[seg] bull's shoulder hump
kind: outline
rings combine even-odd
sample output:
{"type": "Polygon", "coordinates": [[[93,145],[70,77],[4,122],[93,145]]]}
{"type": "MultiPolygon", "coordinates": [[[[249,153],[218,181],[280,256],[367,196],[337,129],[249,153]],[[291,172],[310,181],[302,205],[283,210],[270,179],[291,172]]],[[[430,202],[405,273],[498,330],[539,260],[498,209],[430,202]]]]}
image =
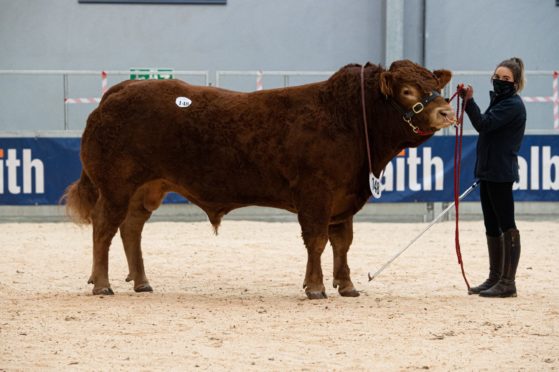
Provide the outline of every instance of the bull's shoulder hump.
{"type": "Polygon", "coordinates": [[[170,79],[168,80],[126,80],[119,83],[113,86],[107,91],[106,95],[120,91],[133,90],[133,91],[148,88],[157,90],[157,89],[174,87],[179,88],[190,88],[194,86],[180,80],[170,79]]]}

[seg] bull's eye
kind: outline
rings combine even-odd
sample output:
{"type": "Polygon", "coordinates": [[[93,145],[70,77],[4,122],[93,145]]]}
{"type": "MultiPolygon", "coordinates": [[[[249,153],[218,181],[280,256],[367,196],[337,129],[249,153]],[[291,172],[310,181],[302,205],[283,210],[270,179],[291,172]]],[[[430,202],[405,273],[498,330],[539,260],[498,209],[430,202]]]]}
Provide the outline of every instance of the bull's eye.
{"type": "Polygon", "coordinates": [[[403,92],[402,90],[403,95],[408,96],[409,96],[413,95],[413,93],[410,89],[406,88],[404,88],[403,92]]]}

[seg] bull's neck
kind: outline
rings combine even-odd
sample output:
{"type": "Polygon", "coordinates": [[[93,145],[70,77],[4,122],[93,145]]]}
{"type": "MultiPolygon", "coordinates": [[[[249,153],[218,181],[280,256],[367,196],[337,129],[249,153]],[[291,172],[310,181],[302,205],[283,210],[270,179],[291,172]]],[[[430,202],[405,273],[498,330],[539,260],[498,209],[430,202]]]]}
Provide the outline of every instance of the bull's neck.
{"type": "MultiPolygon", "coordinates": [[[[401,114],[392,106],[387,98],[380,93],[379,82],[380,73],[385,70],[375,65],[365,67],[365,84],[364,88],[368,138],[373,173],[378,177],[389,162],[403,149],[417,146],[428,138],[414,133],[407,123],[403,119],[401,114]]],[[[328,104],[337,126],[341,127],[355,134],[356,145],[359,149],[364,168],[368,169],[368,162],[363,113],[363,103],[361,91],[361,66],[353,66],[341,70],[328,81],[328,104]]]]}
{"type": "MultiPolygon", "coordinates": [[[[390,103],[388,99],[381,94],[378,85],[368,86],[365,90],[365,101],[367,116],[367,130],[369,138],[371,162],[372,169],[375,176],[379,177],[383,170],[392,159],[396,156],[404,149],[410,147],[415,147],[427,139],[425,136],[420,136],[412,131],[409,125],[403,120],[402,116],[390,103]]],[[[361,126],[364,137],[364,122],[361,114],[361,126]]]]}

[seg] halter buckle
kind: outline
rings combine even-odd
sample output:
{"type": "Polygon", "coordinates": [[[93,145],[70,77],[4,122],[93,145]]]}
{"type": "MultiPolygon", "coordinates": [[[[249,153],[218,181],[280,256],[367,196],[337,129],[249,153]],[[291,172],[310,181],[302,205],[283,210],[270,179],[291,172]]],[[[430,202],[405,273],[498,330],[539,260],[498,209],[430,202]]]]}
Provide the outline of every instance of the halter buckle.
{"type": "Polygon", "coordinates": [[[413,114],[417,114],[423,111],[424,107],[424,106],[422,102],[418,102],[412,106],[412,111],[415,113],[413,114]]]}

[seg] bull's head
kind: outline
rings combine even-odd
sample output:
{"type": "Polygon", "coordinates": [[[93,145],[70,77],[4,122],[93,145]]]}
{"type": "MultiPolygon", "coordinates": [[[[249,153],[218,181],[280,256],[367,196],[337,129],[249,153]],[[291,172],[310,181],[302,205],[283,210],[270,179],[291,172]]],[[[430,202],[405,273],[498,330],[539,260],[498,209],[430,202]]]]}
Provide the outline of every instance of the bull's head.
{"type": "Polygon", "coordinates": [[[451,80],[451,72],[447,70],[436,70],[432,72],[415,63],[408,60],[403,60],[392,63],[389,70],[381,73],[380,78],[380,92],[389,99],[396,110],[400,111],[402,117],[411,127],[413,131],[419,134],[428,134],[456,123],[456,118],[452,108],[438,92],[451,80]]]}

